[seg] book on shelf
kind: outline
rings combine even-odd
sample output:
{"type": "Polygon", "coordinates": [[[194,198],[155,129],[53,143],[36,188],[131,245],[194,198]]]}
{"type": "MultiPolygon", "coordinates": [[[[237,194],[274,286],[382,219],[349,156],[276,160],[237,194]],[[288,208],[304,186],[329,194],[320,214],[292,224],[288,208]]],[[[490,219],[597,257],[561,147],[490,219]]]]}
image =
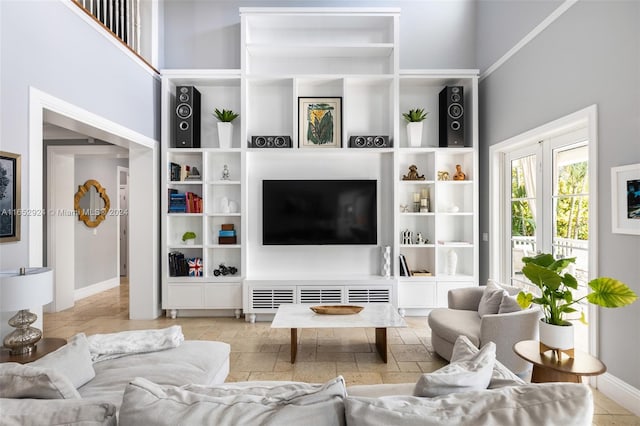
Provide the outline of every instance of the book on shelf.
{"type": "Polygon", "coordinates": [[[425,269],[421,269],[423,270],[416,270],[412,271],[411,275],[414,276],[418,277],[423,276],[432,276],[432,273],[429,271],[425,269]]]}
{"type": "Polygon", "coordinates": [[[188,261],[185,257],[184,254],[178,251],[173,251],[168,254],[169,270],[169,276],[174,277],[189,276],[189,268],[188,261]]]}
{"type": "Polygon", "coordinates": [[[405,256],[401,253],[399,257],[400,269],[400,275],[403,276],[411,276],[411,274],[407,264],[405,256]]]}
{"type": "Polygon", "coordinates": [[[181,166],[178,164],[174,162],[170,162],[169,167],[169,168],[170,181],[180,181],[181,177],[181,166]]]}
{"type": "Polygon", "coordinates": [[[440,245],[455,246],[469,246],[472,244],[471,243],[467,241],[451,240],[453,241],[442,240],[438,240],[438,244],[440,245]]]}

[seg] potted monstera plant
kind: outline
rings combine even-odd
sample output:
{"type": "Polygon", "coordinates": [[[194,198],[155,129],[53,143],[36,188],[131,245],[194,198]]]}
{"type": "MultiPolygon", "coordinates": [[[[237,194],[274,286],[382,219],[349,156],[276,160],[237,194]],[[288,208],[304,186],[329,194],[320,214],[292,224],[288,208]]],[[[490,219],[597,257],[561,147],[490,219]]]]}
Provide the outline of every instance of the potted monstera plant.
{"type": "Polygon", "coordinates": [[[533,303],[541,307],[543,315],[540,324],[540,342],[550,348],[562,350],[573,349],[573,330],[572,323],[567,320],[567,315],[580,312],[580,320],[585,323],[585,315],[579,302],[585,300],[590,303],[600,306],[610,308],[626,306],[632,303],[637,299],[637,295],[627,285],[616,279],[607,277],[601,277],[591,280],[588,284],[591,291],[582,297],[574,297],[574,291],[578,289],[578,283],[575,277],[568,272],[563,272],[566,268],[575,262],[576,258],[569,258],[555,259],[551,254],[543,253],[533,257],[526,257],[522,259],[524,266],[522,272],[532,283],[540,289],[540,295],[535,295],[523,291],[518,294],[517,299],[519,305],[523,308],[527,308],[533,303]]]}
{"type": "Polygon", "coordinates": [[[428,113],[424,112],[424,109],[415,108],[417,109],[412,109],[408,112],[402,114],[407,121],[407,131],[409,146],[413,147],[417,147],[421,146],[421,142],[423,129],[423,121],[425,120],[428,113]]]}
{"type": "Polygon", "coordinates": [[[232,144],[233,125],[232,121],[236,119],[239,115],[231,110],[227,110],[223,109],[222,111],[216,108],[214,112],[215,116],[219,120],[218,124],[219,148],[230,148],[232,144]]]}

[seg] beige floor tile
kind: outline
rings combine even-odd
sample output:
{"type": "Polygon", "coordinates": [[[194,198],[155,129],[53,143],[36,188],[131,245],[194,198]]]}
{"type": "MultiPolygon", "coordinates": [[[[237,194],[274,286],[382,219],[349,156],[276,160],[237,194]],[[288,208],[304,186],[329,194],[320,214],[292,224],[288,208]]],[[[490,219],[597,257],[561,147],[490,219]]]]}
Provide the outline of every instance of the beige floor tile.
{"type": "Polygon", "coordinates": [[[276,362],[277,354],[275,353],[264,353],[256,352],[254,353],[241,353],[237,360],[231,361],[232,369],[240,371],[273,371],[276,362]]]}
{"type": "Polygon", "coordinates": [[[293,372],[251,372],[248,379],[250,381],[293,381],[293,372]]]}
{"type": "Polygon", "coordinates": [[[355,354],[352,352],[323,352],[318,349],[316,356],[316,361],[322,362],[322,361],[345,362],[350,362],[355,363],[355,354]]]}
{"type": "Polygon", "coordinates": [[[422,373],[417,373],[395,372],[381,372],[383,383],[416,383],[420,377],[422,373]]]}
{"type": "Polygon", "coordinates": [[[381,374],[376,372],[347,372],[343,373],[339,373],[344,377],[347,386],[359,385],[376,384],[381,384],[383,383],[381,374]]]}
{"type": "Polygon", "coordinates": [[[299,381],[313,383],[324,383],[336,377],[336,374],[332,374],[328,372],[320,373],[296,372],[294,371],[292,381],[299,381]]]}
{"type": "Polygon", "coordinates": [[[399,361],[401,362],[397,362],[398,367],[401,372],[422,372],[421,368],[420,367],[417,362],[411,362],[399,361]]]}

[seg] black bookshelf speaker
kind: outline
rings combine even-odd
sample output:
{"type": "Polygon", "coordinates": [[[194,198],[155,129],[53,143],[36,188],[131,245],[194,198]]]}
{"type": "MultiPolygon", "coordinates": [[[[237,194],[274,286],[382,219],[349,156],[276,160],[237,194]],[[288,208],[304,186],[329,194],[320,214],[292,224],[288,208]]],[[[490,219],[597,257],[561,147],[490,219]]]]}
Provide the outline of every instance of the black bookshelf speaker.
{"type": "Polygon", "coordinates": [[[201,96],[199,91],[193,86],[179,86],[176,88],[175,131],[174,147],[181,148],[200,148],[201,128],[201,96]]]}
{"type": "Polygon", "coordinates": [[[291,140],[291,136],[251,136],[251,148],[292,148],[291,140]]]}
{"type": "Polygon", "coordinates": [[[349,140],[349,148],[386,148],[392,146],[389,136],[379,135],[374,135],[372,136],[351,136],[349,140]]]}
{"type": "Polygon", "coordinates": [[[463,86],[447,86],[439,93],[439,147],[461,147],[465,146],[464,135],[464,111],[463,86]]]}

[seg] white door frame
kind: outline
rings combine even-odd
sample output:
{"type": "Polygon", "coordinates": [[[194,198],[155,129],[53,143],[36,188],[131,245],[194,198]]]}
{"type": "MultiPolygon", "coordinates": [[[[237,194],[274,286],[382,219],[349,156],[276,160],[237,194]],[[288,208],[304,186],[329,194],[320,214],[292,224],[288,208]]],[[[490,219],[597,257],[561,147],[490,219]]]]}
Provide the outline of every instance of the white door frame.
{"type": "MultiPolygon", "coordinates": [[[[43,209],[43,122],[47,122],[129,149],[130,191],[134,196],[130,198],[130,219],[131,262],[136,265],[136,269],[130,268],[130,286],[129,309],[131,319],[154,319],[160,315],[158,242],[159,238],[159,142],[130,129],[34,88],[30,86],[29,95],[29,130],[28,205],[30,209],[39,210],[43,209]]],[[[28,219],[28,246],[29,266],[42,266],[44,262],[43,253],[44,242],[43,217],[31,216],[28,219]]]]}
{"type": "MultiPolygon", "coordinates": [[[[505,221],[509,220],[503,207],[505,202],[501,176],[505,174],[503,160],[506,151],[510,151],[526,145],[530,143],[579,126],[587,127],[589,146],[589,165],[588,169],[590,190],[589,197],[589,280],[598,276],[598,244],[597,240],[598,232],[597,208],[598,204],[597,179],[597,105],[592,105],[583,109],[498,143],[490,146],[489,151],[490,195],[489,211],[496,213],[491,215],[489,224],[490,234],[490,265],[489,277],[499,281],[501,274],[501,263],[505,258],[502,248],[501,232],[505,221]]],[[[598,312],[594,305],[588,304],[589,326],[589,353],[598,356],[598,312]]]]}

